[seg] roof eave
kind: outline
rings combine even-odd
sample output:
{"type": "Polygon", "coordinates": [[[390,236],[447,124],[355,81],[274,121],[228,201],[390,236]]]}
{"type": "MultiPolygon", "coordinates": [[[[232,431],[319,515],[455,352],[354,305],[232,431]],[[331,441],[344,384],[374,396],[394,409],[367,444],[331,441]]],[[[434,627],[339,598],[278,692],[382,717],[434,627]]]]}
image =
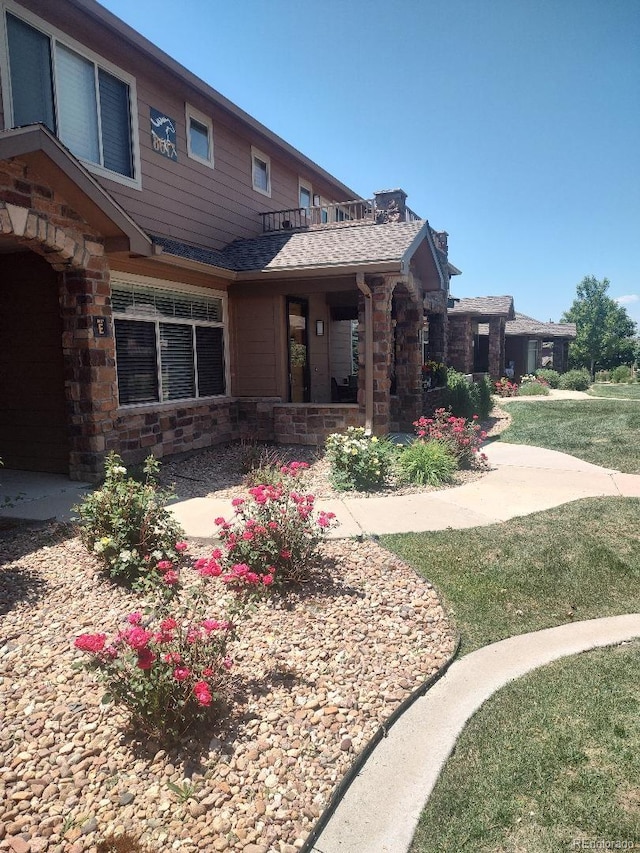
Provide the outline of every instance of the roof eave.
{"type": "Polygon", "coordinates": [[[398,260],[372,263],[366,262],[348,264],[320,265],[312,265],[301,267],[284,267],[268,268],[250,271],[241,271],[236,274],[236,281],[250,281],[263,279],[328,277],[354,274],[361,271],[367,274],[394,273],[403,273],[402,263],[398,260]]]}
{"type": "Polygon", "coordinates": [[[154,260],[174,266],[213,275],[231,281],[236,280],[238,275],[235,271],[221,267],[195,260],[186,258],[166,252],[162,247],[154,243],[153,248],[153,256],[154,260]]]}

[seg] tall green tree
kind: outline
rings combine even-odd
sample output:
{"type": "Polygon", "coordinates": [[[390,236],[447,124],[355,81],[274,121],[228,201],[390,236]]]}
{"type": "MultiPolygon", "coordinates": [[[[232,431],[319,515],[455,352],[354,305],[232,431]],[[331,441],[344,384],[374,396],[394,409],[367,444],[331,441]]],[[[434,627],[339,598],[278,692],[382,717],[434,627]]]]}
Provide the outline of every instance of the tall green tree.
{"type": "Polygon", "coordinates": [[[577,338],[570,344],[569,359],[572,367],[586,367],[593,377],[597,368],[606,369],[625,363],[631,364],[634,359],[636,324],[628,315],[626,309],[607,295],[610,284],[608,279],[598,280],[593,276],[585,276],[577,287],[577,297],[568,311],[563,314],[562,321],[575,323],[577,328],[577,338]]]}

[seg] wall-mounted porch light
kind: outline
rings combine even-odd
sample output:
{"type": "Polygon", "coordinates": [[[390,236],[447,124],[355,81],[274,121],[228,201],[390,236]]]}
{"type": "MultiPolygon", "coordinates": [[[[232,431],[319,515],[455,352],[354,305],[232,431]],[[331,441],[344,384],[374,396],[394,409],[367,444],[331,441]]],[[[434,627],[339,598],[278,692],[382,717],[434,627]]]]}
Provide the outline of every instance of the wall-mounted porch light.
{"type": "Polygon", "coordinates": [[[325,331],[324,326],[324,321],[322,320],[316,320],[316,335],[319,336],[324,336],[325,331]]]}

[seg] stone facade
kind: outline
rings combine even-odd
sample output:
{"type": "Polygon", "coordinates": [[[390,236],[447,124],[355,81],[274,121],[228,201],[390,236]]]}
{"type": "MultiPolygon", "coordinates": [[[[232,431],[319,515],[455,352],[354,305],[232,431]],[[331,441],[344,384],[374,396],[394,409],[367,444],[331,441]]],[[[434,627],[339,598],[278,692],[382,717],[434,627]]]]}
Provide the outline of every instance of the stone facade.
{"type": "Polygon", "coordinates": [[[329,434],[336,432],[343,432],[350,426],[364,426],[364,414],[359,407],[348,404],[317,405],[311,404],[275,404],[273,408],[275,440],[279,443],[286,444],[322,445],[329,434]]]}
{"type": "Polygon", "coordinates": [[[474,351],[473,347],[474,339],[473,321],[471,315],[462,315],[460,316],[449,316],[448,323],[448,364],[460,373],[469,374],[473,372],[474,366],[474,351]]]}
{"type": "Polygon", "coordinates": [[[491,317],[489,323],[489,374],[492,379],[496,380],[504,376],[505,364],[505,329],[506,319],[503,317],[491,317]]]}

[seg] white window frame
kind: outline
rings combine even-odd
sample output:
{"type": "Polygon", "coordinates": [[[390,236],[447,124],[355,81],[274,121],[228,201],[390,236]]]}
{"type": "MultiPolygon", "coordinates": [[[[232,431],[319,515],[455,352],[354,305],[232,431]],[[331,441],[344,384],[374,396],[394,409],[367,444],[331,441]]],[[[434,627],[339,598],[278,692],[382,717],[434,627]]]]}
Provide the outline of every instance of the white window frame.
{"type": "MultiPolygon", "coordinates": [[[[111,274],[111,287],[118,285],[148,287],[188,296],[203,296],[221,299],[222,321],[194,321],[187,318],[174,318],[152,315],[144,310],[125,313],[113,312],[112,319],[114,323],[114,348],[117,376],[117,351],[115,345],[115,319],[151,322],[156,323],[156,350],[157,358],[158,400],[138,403],[117,404],[120,410],[172,408],[201,404],[210,400],[221,400],[230,396],[231,380],[229,334],[228,296],[225,291],[214,290],[146,276],[116,272],[111,274]],[[225,394],[218,395],[162,400],[162,389],[161,349],[159,338],[159,323],[173,323],[187,325],[223,328],[223,352],[225,367],[225,394]]],[[[194,361],[196,373],[195,386],[197,391],[197,356],[194,348],[194,361]]]]}
{"type": "Polygon", "coordinates": [[[270,198],[271,196],[271,158],[263,152],[254,146],[251,146],[251,174],[252,186],[255,191],[270,198]],[[266,190],[256,184],[255,175],[255,160],[257,159],[266,164],[267,170],[267,188],[266,190]]]}
{"type": "Polygon", "coordinates": [[[210,168],[214,169],[214,152],[213,123],[211,118],[196,109],[187,103],[185,107],[186,117],[186,125],[187,151],[188,157],[210,168]],[[209,148],[209,158],[204,158],[191,150],[191,121],[192,119],[199,124],[207,128],[209,148]]]}
{"type": "Polygon", "coordinates": [[[304,179],[299,177],[298,182],[298,202],[299,208],[304,209],[310,210],[313,206],[313,193],[312,184],[304,179]],[[300,193],[303,189],[309,193],[309,203],[308,208],[301,204],[300,193]]]}
{"type": "Polygon", "coordinates": [[[66,34],[10,0],[0,0],[0,70],[2,81],[2,96],[6,117],[5,128],[13,128],[13,100],[11,90],[8,35],[6,21],[7,12],[36,29],[49,38],[51,43],[53,92],[54,104],[57,114],[58,96],[56,85],[55,43],[58,42],[126,84],[129,88],[129,111],[133,168],[134,176],[130,177],[110,170],[99,164],[77,157],[90,172],[118,183],[137,189],[142,189],[138,116],[138,102],[135,78],[66,34]]]}

